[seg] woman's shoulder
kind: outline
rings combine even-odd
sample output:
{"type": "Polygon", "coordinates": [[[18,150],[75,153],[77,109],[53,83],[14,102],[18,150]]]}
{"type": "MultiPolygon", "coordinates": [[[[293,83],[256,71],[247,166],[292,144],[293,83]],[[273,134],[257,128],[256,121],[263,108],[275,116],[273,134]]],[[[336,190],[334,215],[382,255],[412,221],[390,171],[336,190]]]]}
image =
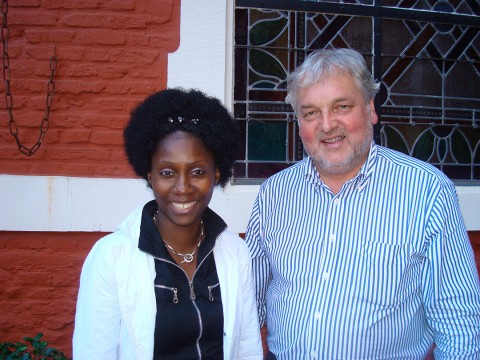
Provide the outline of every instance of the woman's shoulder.
{"type": "Polygon", "coordinates": [[[236,257],[241,258],[250,257],[248,248],[244,240],[240,237],[238,233],[233,232],[227,229],[221,233],[217,239],[215,247],[218,251],[228,254],[232,258],[236,257]]]}
{"type": "Polygon", "coordinates": [[[244,244],[244,240],[240,237],[238,233],[234,232],[227,228],[218,236],[220,237],[216,240],[226,244],[227,246],[230,245],[241,246],[241,248],[244,244]]]}

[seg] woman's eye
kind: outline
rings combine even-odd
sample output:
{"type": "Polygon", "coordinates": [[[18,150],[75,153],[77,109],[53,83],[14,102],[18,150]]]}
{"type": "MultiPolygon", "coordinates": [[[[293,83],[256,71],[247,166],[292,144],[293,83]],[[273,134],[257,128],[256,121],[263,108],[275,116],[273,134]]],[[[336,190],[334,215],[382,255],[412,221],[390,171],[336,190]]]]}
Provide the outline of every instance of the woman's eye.
{"type": "Polygon", "coordinates": [[[196,169],[192,171],[193,175],[198,176],[205,174],[205,171],[201,169],[196,169]]]}
{"type": "Polygon", "coordinates": [[[173,176],[173,172],[169,170],[164,170],[160,172],[160,175],[166,177],[168,177],[173,176]]]}

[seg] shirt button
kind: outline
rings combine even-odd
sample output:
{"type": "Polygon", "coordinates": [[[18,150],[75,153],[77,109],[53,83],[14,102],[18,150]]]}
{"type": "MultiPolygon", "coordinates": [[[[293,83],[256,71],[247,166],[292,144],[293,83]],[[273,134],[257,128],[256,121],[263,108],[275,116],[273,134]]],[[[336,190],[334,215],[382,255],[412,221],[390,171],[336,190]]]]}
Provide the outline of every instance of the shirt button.
{"type": "Polygon", "coordinates": [[[313,359],[317,359],[318,357],[318,356],[317,352],[313,351],[311,353],[311,358],[313,359]]]}
{"type": "Polygon", "coordinates": [[[315,318],[316,320],[320,320],[321,319],[321,315],[320,312],[316,312],[315,314],[315,318]]]}
{"type": "Polygon", "coordinates": [[[330,243],[333,243],[331,244],[335,243],[336,239],[336,235],[335,234],[331,234],[329,238],[330,243]]]}
{"type": "Polygon", "coordinates": [[[337,206],[340,204],[340,199],[336,198],[335,200],[334,198],[334,205],[337,206]]]}
{"type": "Polygon", "coordinates": [[[329,280],[329,273],[328,272],[324,272],[323,274],[323,278],[325,281],[329,280]]]}

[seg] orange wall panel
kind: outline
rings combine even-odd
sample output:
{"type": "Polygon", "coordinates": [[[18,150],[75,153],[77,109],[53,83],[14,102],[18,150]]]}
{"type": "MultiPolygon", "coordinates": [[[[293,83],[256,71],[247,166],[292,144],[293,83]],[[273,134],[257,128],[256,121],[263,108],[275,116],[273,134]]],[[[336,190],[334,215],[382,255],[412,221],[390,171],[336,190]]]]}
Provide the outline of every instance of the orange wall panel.
{"type": "Polygon", "coordinates": [[[0,232],[0,306],[1,310],[0,323],[0,341],[23,341],[24,336],[34,336],[39,332],[45,333],[43,339],[47,341],[50,347],[55,347],[71,357],[71,343],[74,325],[74,319],[80,272],[86,256],[93,245],[105,233],[71,233],[49,232],[0,232]]]}
{"type": "MultiPolygon", "coordinates": [[[[180,0],[70,1],[55,0],[41,1],[20,1],[9,0],[7,21],[9,32],[8,50],[11,73],[10,86],[13,103],[13,117],[17,124],[20,141],[29,149],[36,143],[40,132],[40,124],[46,109],[47,86],[51,75],[50,58],[55,50],[58,61],[54,79],[54,94],[50,113],[48,130],[38,151],[30,157],[19,152],[14,137],[10,134],[8,115],[4,96],[0,97],[0,173],[22,175],[50,175],[88,177],[134,177],[123,151],[123,130],[132,108],[149,94],[166,87],[167,81],[168,55],[178,49],[180,33],[180,0]]],[[[0,93],[4,95],[7,89],[4,81],[0,81],[0,93]]]]}
{"type": "MultiPolygon", "coordinates": [[[[86,257],[93,244],[107,233],[55,232],[0,232],[0,307],[1,311],[0,322],[0,341],[21,341],[24,336],[33,336],[40,332],[44,332],[44,340],[48,341],[50,347],[55,347],[71,356],[71,342],[73,333],[76,302],[81,268],[86,257]]],[[[474,249],[478,266],[480,266],[480,231],[469,232],[472,245],[474,249]]]]}

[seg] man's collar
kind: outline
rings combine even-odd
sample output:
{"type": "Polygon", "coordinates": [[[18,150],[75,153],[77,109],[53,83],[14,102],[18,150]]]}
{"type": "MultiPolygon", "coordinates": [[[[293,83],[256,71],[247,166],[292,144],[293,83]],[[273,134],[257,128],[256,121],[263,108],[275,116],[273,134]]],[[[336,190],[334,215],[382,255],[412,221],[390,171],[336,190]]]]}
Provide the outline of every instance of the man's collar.
{"type": "MultiPolygon", "coordinates": [[[[368,157],[356,176],[347,182],[357,181],[357,188],[362,189],[365,187],[368,182],[369,177],[370,177],[374,170],[377,159],[377,145],[372,141],[369,151],[368,157]]],[[[311,157],[309,155],[305,161],[303,166],[303,170],[305,178],[310,180],[313,184],[317,185],[324,186],[324,182],[322,181],[314,163],[311,157]]]]}

